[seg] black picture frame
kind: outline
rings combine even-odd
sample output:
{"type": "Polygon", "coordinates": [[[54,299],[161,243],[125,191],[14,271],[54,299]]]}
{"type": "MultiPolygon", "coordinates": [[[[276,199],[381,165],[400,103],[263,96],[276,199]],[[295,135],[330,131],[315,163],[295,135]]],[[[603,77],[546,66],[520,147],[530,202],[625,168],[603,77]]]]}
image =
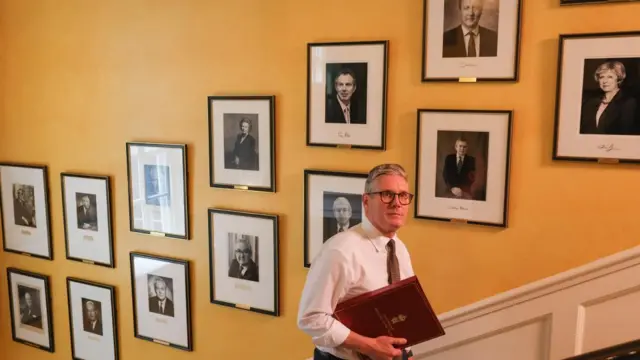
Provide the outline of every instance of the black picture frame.
{"type": "MultiPolygon", "coordinates": [[[[66,280],[67,288],[67,298],[69,317],[70,341],[73,360],[84,360],[84,358],[79,356],[76,350],[76,341],[74,323],[74,310],[72,302],[73,297],[72,288],[73,283],[88,287],[105,291],[109,294],[108,299],[110,303],[109,312],[111,315],[111,319],[110,323],[112,331],[111,335],[113,348],[113,357],[110,357],[109,360],[118,360],[120,356],[119,343],[119,326],[116,295],[116,290],[115,286],[68,276],[66,280]]],[[[106,333],[104,330],[104,309],[101,308],[100,314],[101,320],[100,330],[101,334],[106,333]]],[[[81,298],[81,305],[83,303],[81,298]]],[[[91,349],[94,351],[97,349],[91,349]]]]}
{"type": "Polygon", "coordinates": [[[306,145],[312,147],[346,148],[368,150],[386,150],[389,48],[389,40],[372,40],[366,41],[332,42],[313,42],[307,44],[307,106],[306,145]],[[345,76],[347,82],[344,96],[357,97],[349,104],[355,108],[353,123],[346,123],[345,118],[337,119],[343,116],[335,83],[339,76],[345,76]],[[346,48],[353,48],[351,54],[343,55],[346,48]],[[364,84],[366,90],[363,95],[358,86],[364,84]],[[333,87],[329,84],[328,78],[334,78],[333,87]],[[322,74],[322,80],[315,78],[322,74]],[[367,61],[360,60],[368,56],[367,61]],[[353,85],[355,77],[355,90],[353,85]],[[335,91],[336,95],[330,95],[335,91]]]}
{"type": "Polygon", "coordinates": [[[280,317],[279,240],[279,216],[275,214],[264,213],[218,208],[208,208],[209,239],[209,263],[210,303],[276,317],[280,317]],[[245,244],[242,256],[247,255],[250,265],[243,274],[236,253],[241,242],[245,244]],[[232,218],[238,218],[238,222],[234,223],[232,218]],[[218,270],[216,266],[225,266],[218,270]],[[216,223],[216,216],[221,221],[216,223]],[[268,241],[263,241],[266,236],[268,241]],[[228,259],[233,256],[233,260],[228,259]],[[247,301],[237,301],[242,299],[247,301]]]}
{"type": "MultiPolygon", "coordinates": [[[[61,184],[62,202],[66,257],[67,260],[74,261],[111,268],[115,268],[114,242],[113,229],[113,216],[111,186],[111,180],[109,176],[103,175],[94,175],[69,172],[63,172],[60,174],[61,184]],[[108,253],[106,262],[80,255],[73,256],[70,241],[72,227],[69,226],[69,221],[71,217],[78,221],[77,229],[79,226],[79,220],[77,214],[75,218],[68,213],[67,208],[67,196],[68,194],[66,189],[67,179],[75,179],[88,182],[103,183],[104,196],[99,199],[104,202],[104,206],[99,206],[105,211],[102,218],[96,208],[97,194],[85,194],[87,197],[92,196],[95,201],[91,204],[96,210],[96,231],[100,230],[101,226],[105,226],[104,231],[101,235],[106,235],[105,243],[100,245],[106,245],[108,253]],[[99,225],[100,218],[105,219],[106,224],[99,225]]],[[[84,234],[83,239],[93,243],[93,236],[84,234]]],[[[95,253],[96,248],[92,247],[90,252],[95,253]]]]}
{"type": "Polygon", "coordinates": [[[210,187],[217,188],[276,193],[276,128],[276,99],[275,95],[214,95],[208,97],[209,164],[210,187]],[[244,124],[247,124],[247,136],[240,141],[240,134],[235,127],[239,125],[242,133],[244,124]],[[231,157],[237,150],[238,158],[237,169],[233,169],[234,164],[231,157]],[[253,151],[249,151],[247,156],[247,148],[242,145],[248,142],[244,139],[250,140],[249,145],[253,145],[253,151]],[[221,116],[216,116],[217,106],[221,108],[221,116]],[[216,151],[216,146],[222,146],[222,151],[216,151]],[[264,160],[265,152],[269,159],[264,160]]]}
{"type": "Polygon", "coordinates": [[[640,31],[563,34],[559,35],[552,160],[607,164],[639,164],[640,158],[637,154],[640,149],[640,74],[636,69],[640,63],[640,50],[630,56],[630,49],[640,48],[640,31]],[[610,99],[597,124],[604,124],[602,128],[595,124],[598,112],[598,107],[602,102],[602,86],[598,84],[595,77],[599,71],[611,72],[616,76],[627,67],[623,80],[615,82],[616,95],[610,99]],[[635,112],[629,108],[635,108],[635,112]]]}
{"type": "Polygon", "coordinates": [[[366,220],[362,203],[366,180],[369,174],[365,172],[356,172],[313,169],[304,169],[304,243],[303,268],[310,268],[313,259],[320,250],[323,243],[335,233],[332,229],[338,223],[333,224],[328,215],[326,207],[331,203],[335,204],[339,200],[344,200],[345,205],[349,206],[349,227],[355,226],[366,220]],[[340,180],[340,187],[335,186],[336,182],[325,184],[321,196],[312,198],[312,181],[316,179],[340,180]],[[320,211],[322,218],[312,215],[314,209],[320,211]],[[317,220],[313,224],[312,220],[317,220]]]}
{"type": "Polygon", "coordinates": [[[492,37],[491,41],[484,42],[490,45],[485,48],[479,47],[480,56],[475,61],[463,60],[468,58],[459,52],[466,52],[463,44],[461,48],[462,33],[456,34],[457,27],[449,30],[444,30],[447,22],[447,9],[452,10],[459,0],[449,0],[435,1],[423,0],[421,79],[421,83],[442,82],[477,83],[483,82],[518,82],[520,71],[520,59],[522,24],[522,0],[499,0],[499,8],[495,12],[493,21],[486,21],[492,24],[493,29],[486,27],[480,19],[480,25],[486,33],[485,39],[492,37]],[[501,43],[502,31],[512,32],[509,43],[501,43]],[[498,49],[509,46],[508,56],[502,59],[498,49]],[[439,68],[440,75],[430,74],[430,63],[435,67],[439,68]],[[433,42],[441,46],[436,49],[430,49],[433,42]],[[436,16],[430,13],[430,6],[436,6],[433,12],[436,16]],[[508,8],[510,5],[516,9],[508,11],[503,6],[508,8]],[[445,42],[452,45],[445,50],[444,46],[445,42]],[[508,21],[501,21],[506,16],[510,16],[508,21]],[[492,59],[484,61],[486,56],[492,59]],[[506,25],[510,29],[503,29],[506,25]]]}
{"type": "Polygon", "coordinates": [[[508,227],[508,213],[513,110],[455,109],[418,109],[417,116],[415,197],[414,202],[414,218],[504,228],[508,227]],[[464,156],[459,171],[457,166],[458,144],[464,145],[464,156]],[[459,193],[454,193],[454,188],[458,188],[459,193]],[[488,177],[490,172],[494,172],[494,176],[488,177]]]}
{"type": "Polygon", "coordinates": [[[559,0],[561,6],[585,5],[602,4],[615,4],[635,2],[640,1],[638,0],[559,0]]]}
{"type": "Polygon", "coordinates": [[[43,274],[20,269],[13,267],[7,267],[7,277],[10,312],[10,316],[13,341],[20,343],[51,353],[55,353],[55,344],[53,318],[51,304],[50,279],[48,275],[43,274]],[[20,326],[16,326],[16,311],[13,309],[18,305],[18,310],[21,305],[15,303],[14,284],[15,284],[19,296],[21,285],[24,289],[31,288],[30,296],[33,300],[33,294],[36,290],[40,296],[36,297],[40,306],[39,315],[33,315],[29,324],[23,323],[21,314],[20,326]],[[23,326],[33,335],[35,333],[40,333],[42,340],[48,344],[40,344],[20,337],[18,332],[22,330],[23,326]],[[27,278],[20,284],[14,283],[14,276],[27,278]],[[43,283],[39,289],[33,289],[38,286],[26,282],[30,280],[43,283]],[[44,305],[45,311],[41,311],[44,305]],[[44,294],[39,294],[41,290],[44,294]]]}
{"type": "MultiPolygon", "coordinates": [[[[148,341],[173,348],[189,352],[193,351],[192,319],[191,308],[190,261],[188,260],[133,251],[130,254],[130,265],[133,311],[134,337],[143,340],[148,341]],[[171,278],[171,286],[165,282],[165,291],[175,295],[174,291],[178,279],[183,281],[184,297],[182,298],[183,308],[181,309],[176,307],[176,300],[175,296],[171,296],[172,304],[170,308],[171,313],[165,316],[159,313],[157,309],[150,309],[152,302],[150,299],[147,308],[147,312],[143,314],[138,305],[139,298],[137,295],[138,289],[136,278],[136,261],[142,259],[157,262],[159,266],[155,268],[156,273],[162,270],[170,271],[169,267],[175,267],[179,269],[183,276],[171,278]],[[183,333],[181,334],[184,339],[184,344],[180,344],[163,338],[146,335],[140,332],[141,325],[140,321],[141,315],[146,315],[146,313],[153,313],[157,315],[150,315],[155,316],[162,315],[162,318],[154,318],[154,321],[163,324],[167,324],[169,317],[175,318],[177,314],[183,313],[184,321],[179,323],[183,328],[183,333]]],[[[166,276],[159,276],[149,273],[142,273],[141,278],[146,281],[150,276],[170,279],[166,276]]],[[[144,325],[147,329],[155,325],[144,325]]],[[[147,282],[147,293],[149,289],[149,285],[147,282]]],[[[144,295],[144,290],[140,290],[144,295]]]]}
{"type": "Polygon", "coordinates": [[[563,359],[565,360],[637,360],[640,356],[640,339],[630,341],[591,351],[581,354],[565,358],[563,359]]]}
{"type": "MultiPolygon", "coordinates": [[[[153,236],[186,240],[190,240],[190,214],[189,210],[190,204],[188,193],[189,181],[189,173],[188,150],[187,144],[128,141],[126,145],[128,191],[129,225],[130,231],[153,236]],[[173,162],[179,162],[176,166],[179,170],[171,171],[171,163],[165,162],[161,164],[157,162],[147,163],[133,171],[131,162],[134,148],[143,148],[147,151],[164,151],[163,158],[169,158],[172,152],[178,152],[173,157],[173,162]],[[164,230],[147,226],[139,226],[135,224],[137,212],[135,206],[139,204],[140,212],[146,211],[149,215],[161,211],[169,212],[173,223],[179,224],[172,229],[164,230]],[[155,173],[159,196],[147,194],[138,188],[134,189],[134,184],[146,183],[154,173],[153,169],[157,169],[155,173]],[[170,189],[160,189],[159,180],[160,175],[165,177],[164,183],[169,182],[170,189]],[[170,209],[167,210],[167,202],[171,202],[170,209]],[[137,193],[138,197],[134,201],[133,196],[137,193]],[[145,180],[140,182],[139,177],[145,180]]],[[[166,225],[168,221],[162,221],[161,225],[166,225]]]]}
{"type": "Polygon", "coordinates": [[[2,228],[3,251],[51,261],[54,259],[52,234],[51,227],[50,194],[48,165],[5,162],[0,162],[0,220],[2,228]],[[5,201],[9,201],[8,196],[4,198],[3,193],[11,192],[15,197],[15,186],[26,188],[32,192],[34,203],[33,216],[34,220],[26,225],[8,224],[9,219],[16,216],[15,212],[8,214],[8,207],[5,201]],[[19,236],[32,236],[34,231],[39,232],[39,251],[26,248],[26,242],[19,236]],[[10,185],[3,183],[3,179],[8,182],[9,178],[20,180],[20,184],[14,182],[12,189],[5,188],[10,185]],[[26,175],[29,170],[35,174],[26,175]],[[41,204],[38,204],[37,198],[40,198],[41,204]],[[41,221],[44,214],[45,222],[41,221]],[[41,188],[36,189],[39,184],[41,188]],[[39,223],[42,227],[38,228],[39,223]]]}

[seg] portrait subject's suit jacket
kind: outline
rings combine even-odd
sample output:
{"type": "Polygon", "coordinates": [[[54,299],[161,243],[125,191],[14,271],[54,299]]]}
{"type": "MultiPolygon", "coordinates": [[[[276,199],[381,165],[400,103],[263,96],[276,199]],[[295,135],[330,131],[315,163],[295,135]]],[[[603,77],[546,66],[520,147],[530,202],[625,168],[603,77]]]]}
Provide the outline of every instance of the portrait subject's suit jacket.
{"type": "MultiPolygon", "coordinates": [[[[467,57],[467,50],[465,44],[463,29],[461,25],[444,32],[443,37],[443,58],[462,57],[467,57]]],[[[495,31],[479,26],[479,52],[478,56],[483,57],[490,57],[497,56],[497,51],[498,37],[495,31]]]]}
{"type": "Polygon", "coordinates": [[[174,309],[173,302],[169,299],[167,297],[165,301],[164,312],[161,311],[159,303],[160,299],[156,296],[149,298],[149,311],[152,312],[169,316],[174,316],[174,309]]]}
{"type": "Polygon", "coordinates": [[[14,199],[14,220],[17,225],[35,227],[35,225],[33,217],[33,213],[30,208],[26,203],[22,203],[16,199],[14,199]]]}
{"type": "Polygon", "coordinates": [[[42,328],[42,316],[40,310],[34,307],[30,308],[32,309],[24,308],[21,314],[21,323],[39,328],[42,328]]]}
{"type": "MultiPolygon", "coordinates": [[[[323,221],[324,228],[323,235],[323,242],[326,242],[327,240],[338,232],[338,223],[336,218],[332,216],[333,217],[325,217],[323,221]]],[[[357,225],[352,221],[356,220],[352,217],[349,221],[348,228],[353,227],[351,226],[357,225]]]]}
{"type": "Polygon", "coordinates": [[[583,105],[581,114],[580,133],[585,134],[629,135],[636,131],[637,124],[636,123],[638,107],[636,99],[625,94],[620,90],[613,98],[601,115],[597,125],[596,121],[597,112],[601,102],[601,97],[589,98],[583,105]]]}
{"type": "Polygon", "coordinates": [[[473,184],[476,167],[476,162],[474,157],[469,155],[465,155],[462,166],[461,171],[458,173],[457,164],[457,154],[450,154],[445,158],[445,162],[443,170],[443,176],[444,180],[447,185],[447,191],[454,187],[458,187],[466,193],[470,193],[472,182],[473,184]]]}
{"type": "Polygon", "coordinates": [[[236,259],[233,259],[230,265],[229,269],[228,276],[235,278],[255,281],[259,281],[259,271],[258,267],[253,260],[249,260],[249,263],[247,269],[243,275],[242,270],[240,265],[236,259]]]}
{"type": "Polygon", "coordinates": [[[233,156],[239,158],[238,168],[245,170],[256,170],[258,167],[258,157],[256,151],[256,140],[252,135],[248,134],[244,140],[242,140],[242,134],[238,134],[235,143],[233,152],[233,156]]]}
{"type": "Polygon", "coordinates": [[[83,206],[78,206],[77,211],[78,224],[81,228],[85,224],[90,224],[94,229],[97,225],[97,212],[94,206],[90,206],[86,213],[83,206]]]}
{"type": "Polygon", "coordinates": [[[94,326],[92,326],[91,322],[87,319],[85,319],[83,326],[85,331],[93,333],[99,335],[103,335],[102,323],[100,319],[97,319],[97,320],[94,326]]]}
{"type": "MultiPolygon", "coordinates": [[[[326,98],[325,115],[325,123],[347,123],[342,108],[336,95],[326,98]]],[[[350,105],[350,124],[366,124],[366,109],[357,99],[354,93],[350,105]]],[[[358,89],[359,92],[364,90],[358,89]]]]}

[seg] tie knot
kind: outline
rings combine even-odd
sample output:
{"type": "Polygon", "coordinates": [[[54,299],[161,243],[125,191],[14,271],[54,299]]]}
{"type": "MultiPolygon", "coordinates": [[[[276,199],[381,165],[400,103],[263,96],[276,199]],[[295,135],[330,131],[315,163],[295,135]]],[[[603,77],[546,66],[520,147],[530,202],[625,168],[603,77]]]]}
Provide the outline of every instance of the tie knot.
{"type": "Polygon", "coordinates": [[[395,249],[395,243],[394,239],[389,239],[389,241],[387,243],[386,247],[388,251],[394,251],[395,249]]]}

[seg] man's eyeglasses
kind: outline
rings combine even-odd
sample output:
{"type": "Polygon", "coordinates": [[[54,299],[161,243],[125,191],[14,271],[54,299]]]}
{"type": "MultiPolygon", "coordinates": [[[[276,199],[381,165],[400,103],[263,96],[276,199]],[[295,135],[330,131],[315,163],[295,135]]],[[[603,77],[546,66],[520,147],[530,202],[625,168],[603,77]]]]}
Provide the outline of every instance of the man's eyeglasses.
{"type": "Polygon", "coordinates": [[[390,204],[393,200],[394,202],[396,195],[401,205],[406,205],[410,204],[414,196],[413,194],[407,192],[395,193],[391,191],[378,191],[376,192],[369,192],[368,194],[372,195],[377,194],[379,195],[382,202],[386,204],[390,204]]]}

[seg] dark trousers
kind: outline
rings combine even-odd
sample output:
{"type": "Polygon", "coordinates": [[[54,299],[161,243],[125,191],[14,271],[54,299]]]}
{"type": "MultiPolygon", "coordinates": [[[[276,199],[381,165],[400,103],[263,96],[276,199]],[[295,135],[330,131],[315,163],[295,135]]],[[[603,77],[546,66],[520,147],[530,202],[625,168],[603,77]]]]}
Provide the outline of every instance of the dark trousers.
{"type": "MultiPolygon", "coordinates": [[[[313,360],[344,360],[329,353],[322,351],[315,347],[314,351],[314,355],[313,360]]],[[[403,351],[402,360],[408,360],[408,356],[406,351],[403,351]]]]}

